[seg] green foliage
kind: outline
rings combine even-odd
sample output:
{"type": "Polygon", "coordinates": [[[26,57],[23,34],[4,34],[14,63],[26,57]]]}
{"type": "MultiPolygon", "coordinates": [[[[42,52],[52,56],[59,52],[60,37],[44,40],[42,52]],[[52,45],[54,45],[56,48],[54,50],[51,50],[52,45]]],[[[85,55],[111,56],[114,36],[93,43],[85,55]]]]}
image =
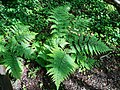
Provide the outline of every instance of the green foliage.
{"type": "Polygon", "coordinates": [[[51,16],[50,14],[48,21],[49,21],[53,23],[54,23],[51,27],[51,29],[55,29],[51,31],[53,32],[50,33],[55,33],[58,37],[60,35],[61,38],[66,32],[67,34],[68,29],[67,31],[69,24],[70,26],[70,20],[71,22],[72,15],[69,15],[71,14],[67,11],[70,11],[70,6],[66,5],[65,6],[59,7],[58,7],[54,9],[50,12],[51,16]],[[60,11],[61,10],[63,11],[60,11]]]}
{"type": "Polygon", "coordinates": [[[67,79],[69,75],[79,68],[80,72],[84,71],[87,69],[89,70],[96,64],[96,60],[94,60],[94,55],[99,55],[99,54],[107,52],[111,50],[106,44],[113,48],[115,47],[119,48],[120,38],[120,16],[114,7],[103,2],[103,0],[76,0],[72,1],[68,0],[16,0],[10,1],[0,3],[0,64],[4,64],[7,68],[7,70],[15,77],[20,79],[22,72],[23,61],[29,62],[33,60],[37,62],[41,67],[45,67],[48,72],[47,73],[51,76],[57,87],[59,90],[60,83],[67,79]]]}
{"type": "Polygon", "coordinates": [[[20,58],[19,60],[20,56],[22,59],[24,55],[24,58],[28,59],[31,58],[31,54],[35,51],[32,46],[31,43],[32,43],[34,38],[35,38],[36,33],[29,31],[29,27],[22,24],[23,23],[18,22],[14,22],[14,23],[10,25],[5,27],[4,25],[4,32],[5,33],[1,34],[1,45],[0,49],[1,47],[0,52],[2,57],[3,55],[3,59],[2,62],[4,62],[4,63],[7,67],[8,69],[6,70],[10,70],[10,71],[16,78],[20,78],[21,76],[22,70],[21,66],[22,64],[20,58]]]}
{"type": "Polygon", "coordinates": [[[97,54],[95,55],[106,52],[110,50],[104,43],[99,40],[94,36],[88,36],[84,35],[86,36],[80,35],[82,36],[77,37],[79,36],[75,37],[72,38],[74,38],[72,42],[74,42],[74,45],[78,52],[81,53],[81,52],[85,54],[86,55],[92,55],[97,54]]]}
{"type": "Polygon", "coordinates": [[[34,50],[30,44],[31,42],[32,44],[32,41],[35,37],[36,33],[32,32],[30,32],[28,28],[30,27],[23,25],[21,24],[23,23],[16,23],[14,27],[13,25],[9,27],[10,32],[9,30],[10,37],[8,37],[9,39],[8,38],[9,45],[10,46],[8,46],[12,53],[13,52],[14,53],[15,52],[17,56],[21,56],[22,58],[23,54],[26,59],[28,58],[31,58],[31,54],[35,51],[34,50]]]}
{"type": "Polygon", "coordinates": [[[59,7],[53,11],[55,12],[50,14],[53,14],[50,17],[49,21],[54,22],[52,23],[56,23],[52,25],[51,28],[54,29],[52,33],[54,32],[55,36],[57,33],[58,38],[62,37],[64,35],[67,41],[74,46],[76,46],[76,49],[78,49],[79,53],[82,51],[82,53],[85,53],[93,55],[93,52],[95,52],[95,54],[105,52],[109,50],[110,50],[106,45],[95,37],[85,33],[86,27],[86,25],[88,21],[86,20],[81,19],[83,18],[75,19],[75,22],[73,18],[73,23],[69,17],[71,16],[68,12],[68,11],[61,12],[63,9],[68,10],[66,9],[71,7],[67,7],[63,6],[62,8],[60,7],[59,7]],[[60,36],[58,36],[59,33],[60,36]],[[65,23],[68,22],[67,24],[65,23]],[[80,48],[81,50],[79,50],[80,48]],[[58,17],[59,16],[61,17],[58,17]],[[67,17],[64,17],[65,16],[67,17]]]}
{"type": "Polygon", "coordinates": [[[51,62],[52,63],[46,66],[47,67],[51,68],[48,70],[49,75],[52,75],[53,81],[55,81],[56,87],[57,85],[57,90],[59,89],[59,87],[60,83],[64,81],[64,79],[68,78],[68,75],[75,71],[76,68],[77,70],[77,65],[74,61],[76,60],[74,60],[67,54],[59,48],[57,49],[53,49],[51,54],[48,55],[52,58],[47,60],[51,62]]]}
{"type": "Polygon", "coordinates": [[[10,53],[5,53],[4,58],[4,65],[8,68],[6,69],[10,72],[8,73],[13,73],[11,74],[15,76],[13,77],[20,79],[21,77],[23,67],[21,66],[23,66],[20,60],[20,58],[16,57],[14,54],[10,53]]]}
{"type": "MultiPolygon", "coordinates": [[[[109,51],[110,50],[104,43],[99,40],[94,36],[87,34],[86,27],[88,25],[88,21],[90,20],[84,19],[83,19],[79,17],[77,19],[72,15],[69,13],[70,7],[66,5],[64,6],[63,6],[53,9],[51,13],[50,14],[52,15],[50,15],[48,20],[54,24],[51,27],[51,29],[53,29],[51,34],[53,34],[53,38],[54,39],[50,40],[54,42],[49,42],[53,44],[53,46],[59,47],[60,45],[61,47],[61,39],[64,38],[64,43],[66,43],[65,45],[69,44],[67,49],[72,52],[71,48],[69,47],[73,47],[75,51],[73,55],[77,61],[77,65],[78,64],[81,70],[89,69],[94,65],[95,61],[92,59],[87,58],[88,54],[89,55],[93,56],[94,54],[98,54],[109,51]]],[[[64,78],[61,79],[61,81],[57,79],[55,79],[58,74],[55,67],[55,69],[51,69],[47,71],[51,73],[49,74],[52,75],[53,79],[54,80],[57,87],[57,89],[60,83],[60,82],[64,80],[64,78]],[[60,81],[58,84],[57,81],[60,81]]],[[[54,64],[59,63],[59,65],[55,65],[57,66],[61,65],[61,67],[65,67],[64,66],[61,61],[61,64],[57,61],[58,62],[54,61],[54,64]]],[[[58,52],[59,58],[57,56],[55,57],[59,59],[57,60],[60,60],[60,57],[64,55],[59,55],[59,53],[58,52]]],[[[58,51],[54,51],[54,54],[58,53],[56,52],[58,51]]],[[[66,48],[62,48],[65,49],[66,51],[66,48]]],[[[67,50],[66,53],[68,53],[67,50]]],[[[63,69],[61,68],[60,68],[61,70],[63,69]]],[[[64,69],[63,71],[65,71],[64,69]]],[[[72,56],[71,57],[72,59],[72,56]]],[[[53,68],[53,65],[52,66],[53,68]]],[[[67,69],[66,70],[67,72],[67,69]]]]}

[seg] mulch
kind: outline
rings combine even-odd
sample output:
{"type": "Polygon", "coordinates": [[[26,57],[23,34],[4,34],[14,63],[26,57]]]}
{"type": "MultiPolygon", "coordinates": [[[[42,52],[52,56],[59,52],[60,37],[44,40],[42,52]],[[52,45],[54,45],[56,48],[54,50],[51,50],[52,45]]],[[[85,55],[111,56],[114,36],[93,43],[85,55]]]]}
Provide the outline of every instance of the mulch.
{"type": "MultiPolygon", "coordinates": [[[[99,67],[97,66],[96,66],[92,69],[85,72],[79,72],[79,70],[78,70],[73,74],[66,80],[61,84],[60,89],[61,90],[120,90],[120,57],[118,56],[106,56],[108,57],[104,57],[98,61],[100,61],[99,67]]],[[[33,72],[34,72],[35,65],[32,61],[29,66],[31,67],[24,68],[24,72],[22,76],[22,79],[18,82],[16,82],[17,80],[13,83],[14,89],[15,90],[23,90],[24,87],[28,88],[26,89],[29,90],[56,90],[56,88],[54,84],[48,75],[46,75],[46,70],[44,68],[40,68],[36,73],[35,77],[28,77],[28,74],[32,68],[33,72]]]]}

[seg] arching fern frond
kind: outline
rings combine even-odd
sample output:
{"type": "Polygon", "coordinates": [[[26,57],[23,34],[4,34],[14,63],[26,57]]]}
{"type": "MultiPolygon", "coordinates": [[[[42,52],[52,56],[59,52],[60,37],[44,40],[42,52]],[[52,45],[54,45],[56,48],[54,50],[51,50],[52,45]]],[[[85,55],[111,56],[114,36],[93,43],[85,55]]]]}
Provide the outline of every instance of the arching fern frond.
{"type": "Polygon", "coordinates": [[[51,16],[50,14],[48,21],[52,22],[53,23],[54,23],[51,27],[52,30],[53,28],[52,33],[58,34],[56,35],[61,36],[62,36],[66,33],[68,32],[68,26],[70,26],[70,21],[74,16],[73,15],[69,13],[70,7],[69,5],[65,5],[65,6],[58,7],[54,9],[50,12],[51,16]],[[59,34],[60,33],[62,34],[59,34]]]}
{"type": "Polygon", "coordinates": [[[102,41],[97,39],[95,36],[86,35],[82,34],[84,35],[81,34],[80,36],[76,35],[74,35],[72,41],[73,42],[72,45],[73,43],[75,47],[78,52],[81,53],[81,52],[85,54],[86,55],[87,54],[88,55],[92,55],[97,54],[104,53],[111,50],[112,49],[108,48],[109,47],[105,45],[102,41]]]}
{"type": "Polygon", "coordinates": [[[29,27],[25,25],[20,22],[17,22],[17,21],[12,24],[8,26],[7,25],[5,29],[4,30],[5,32],[2,36],[1,34],[0,41],[0,59],[2,55],[2,61],[9,71],[11,73],[12,73],[13,76],[17,78],[20,78],[22,70],[21,65],[22,67],[20,60],[18,60],[18,57],[28,59],[32,58],[32,54],[33,54],[35,50],[34,49],[32,46],[33,43],[35,38],[36,33],[29,31],[29,27]]]}
{"type": "Polygon", "coordinates": [[[15,78],[20,79],[22,72],[23,67],[22,69],[22,64],[19,59],[19,58],[14,55],[15,54],[9,53],[5,53],[4,58],[4,64],[7,68],[7,72],[8,70],[10,74],[11,72],[12,74],[15,78]]]}
{"type": "Polygon", "coordinates": [[[17,23],[14,25],[12,25],[8,27],[9,31],[9,37],[7,37],[8,41],[7,48],[9,48],[11,52],[16,52],[14,53],[18,56],[23,56],[24,55],[26,59],[31,57],[31,55],[34,51],[34,50],[31,45],[33,43],[33,39],[35,39],[35,37],[36,33],[32,32],[29,31],[29,27],[24,25],[21,23],[17,23]]]}
{"type": "Polygon", "coordinates": [[[77,66],[74,62],[74,61],[75,60],[79,66],[80,70],[89,69],[94,65],[95,62],[94,59],[90,59],[89,56],[93,56],[95,54],[103,53],[110,50],[103,42],[99,40],[94,36],[90,35],[87,30],[88,30],[89,21],[90,20],[81,18],[81,16],[76,17],[76,18],[71,14],[69,12],[70,7],[65,5],[65,6],[58,7],[52,10],[49,17],[48,21],[52,22],[53,25],[51,27],[53,36],[50,42],[50,40],[49,39],[50,45],[51,45],[56,48],[57,47],[61,47],[58,49],[53,49],[52,54],[48,55],[53,58],[48,60],[52,63],[47,66],[47,67],[51,68],[48,71],[48,72],[51,76],[52,74],[53,82],[54,80],[58,90],[59,85],[65,78],[67,78],[70,73],[74,71],[73,69],[74,65],[77,66]],[[64,42],[66,44],[61,44],[64,42]],[[63,42],[62,39],[62,38],[64,38],[63,42]],[[65,53],[69,53],[69,55],[67,54],[65,53]],[[72,59],[74,58],[74,60],[72,59]],[[72,51],[73,50],[75,51],[72,51]]]}
{"type": "Polygon", "coordinates": [[[58,90],[59,87],[61,82],[65,80],[72,72],[76,70],[77,66],[77,65],[74,61],[70,56],[60,49],[53,49],[52,54],[49,54],[49,56],[53,59],[49,59],[49,61],[52,63],[46,66],[51,69],[48,70],[49,75],[52,75],[53,81],[55,81],[56,87],[57,85],[57,90],[58,90]]]}
{"type": "Polygon", "coordinates": [[[111,49],[107,47],[109,46],[104,45],[106,44],[100,40],[98,40],[98,38],[89,34],[88,35],[87,28],[86,28],[89,24],[88,22],[90,21],[87,19],[83,19],[83,18],[79,16],[77,17],[76,17],[74,21],[71,23],[73,23],[69,31],[70,31],[69,34],[68,39],[67,37],[69,43],[70,42],[72,45],[74,42],[74,45],[77,51],[81,53],[81,52],[88,55],[98,54],[106,52],[110,50],[111,49]]]}
{"type": "Polygon", "coordinates": [[[65,36],[66,39],[71,45],[75,46],[76,50],[81,53],[81,52],[88,55],[98,54],[103,53],[110,50],[102,41],[98,40],[95,36],[90,36],[92,35],[87,34],[87,28],[86,28],[88,25],[89,20],[87,19],[83,19],[82,17],[78,16],[76,18],[72,18],[75,16],[72,17],[72,16],[69,12],[70,7],[66,6],[62,6],[57,8],[56,8],[52,10],[51,15],[48,20],[54,23],[51,27],[53,29],[52,31],[56,36],[57,34],[57,38],[61,38],[59,37],[65,36]],[[73,44],[74,42],[74,45],[73,44]]]}
{"type": "Polygon", "coordinates": [[[94,52],[96,54],[99,53],[97,54],[104,53],[111,50],[106,44],[105,46],[105,43],[100,40],[99,40],[94,36],[90,37],[90,38],[88,42],[88,45],[89,51],[91,54],[92,56],[94,52]],[[98,53],[96,53],[96,52],[97,52],[98,53]]]}

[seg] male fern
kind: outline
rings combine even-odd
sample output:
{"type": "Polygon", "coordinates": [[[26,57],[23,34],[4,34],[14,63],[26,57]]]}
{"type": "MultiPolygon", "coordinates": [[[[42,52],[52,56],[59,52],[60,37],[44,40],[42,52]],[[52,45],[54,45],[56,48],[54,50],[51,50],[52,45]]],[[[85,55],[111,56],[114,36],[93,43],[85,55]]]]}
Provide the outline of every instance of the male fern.
{"type": "Polygon", "coordinates": [[[49,45],[53,45],[55,49],[53,49],[52,54],[49,54],[50,58],[51,57],[53,58],[48,60],[52,63],[47,65],[47,67],[51,68],[48,71],[49,75],[52,75],[53,81],[55,81],[57,88],[58,89],[61,82],[68,77],[68,75],[74,71],[75,71],[76,68],[74,68],[78,65],[81,71],[86,70],[84,69],[89,69],[93,67],[95,63],[95,60],[88,57],[89,56],[93,56],[94,54],[98,54],[103,53],[110,50],[104,43],[96,38],[96,37],[89,34],[88,33],[86,26],[90,25],[88,24],[89,20],[81,18],[80,16],[76,17],[73,15],[69,13],[70,7],[66,5],[64,6],[58,7],[52,10],[51,12],[48,20],[54,24],[51,27],[53,36],[50,42],[51,43],[53,43],[49,45]],[[63,39],[66,44],[61,44],[61,42],[63,39]],[[65,46],[63,47],[61,47],[61,45],[65,46]],[[62,49],[58,49],[58,47],[60,48],[62,49]],[[71,50],[75,50],[75,52],[73,51],[71,50]],[[74,61],[75,59],[75,63],[74,61]],[[66,54],[67,53],[69,54],[66,54]]]}
{"type": "Polygon", "coordinates": [[[48,60],[52,63],[46,66],[51,69],[48,70],[49,75],[52,75],[53,81],[55,81],[56,87],[57,85],[57,90],[59,89],[59,86],[62,81],[64,81],[64,79],[68,78],[69,75],[77,69],[77,65],[74,61],[76,60],[74,60],[67,54],[62,50],[58,48],[57,49],[53,49],[52,53],[48,55],[52,58],[48,60]]]}
{"type": "Polygon", "coordinates": [[[14,22],[14,23],[8,26],[6,26],[5,30],[4,28],[4,33],[1,35],[0,42],[1,40],[0,44],[1,42],[0,49],[0,56],[2,59],[0,62],[4,64],[7,68],[7,71],[8,69],[10,73],[11,72],[14,77],[19,78],[21,77],[22,71],[22,64],[21,60],[25,58],[25,59],[29,59],[31,58],[31,54],[33,54],[35,50],[33,49],[31,44],[33,43],[33,39],[35,38],[36,33],[32,32],[29,31],[29,27],[27,26],[26,26],[20,22],[14,22]]]}

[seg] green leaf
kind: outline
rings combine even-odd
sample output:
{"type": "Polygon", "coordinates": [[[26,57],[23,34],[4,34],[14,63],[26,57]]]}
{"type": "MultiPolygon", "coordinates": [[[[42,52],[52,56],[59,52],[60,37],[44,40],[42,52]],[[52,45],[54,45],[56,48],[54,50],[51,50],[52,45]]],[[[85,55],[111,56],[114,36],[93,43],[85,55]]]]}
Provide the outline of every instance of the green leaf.
{"type": "Polygon", "coordinates": [[[10,53],[6,53],[4,56],[5,60],[4,58],[4,63],[6,67],[7,65],[7,71],[8,69],[11,74],[12,72],[12,74],[15,78],[20,79],[21,77],[22,72],[23,68],[22,66],[23,66],[19,59],[19,58],[14,55],[10,53]]]}
{"type": "Polygon", "coordinates": [[[57,87],[57,90],[58,90],[59,87],[61,82],[65,80],[70,74],[71,73],[75,71],[78,66],[77,65],[74,61],[70,56],[60,49],[53,49],[52,54],[48,55],[54,59],[50,59],[51,64],[50,64],[45,67],[49,67],[50,69],[48,71],[49,75],[52,75],[53,82],[54,80],[57,87]]]}

